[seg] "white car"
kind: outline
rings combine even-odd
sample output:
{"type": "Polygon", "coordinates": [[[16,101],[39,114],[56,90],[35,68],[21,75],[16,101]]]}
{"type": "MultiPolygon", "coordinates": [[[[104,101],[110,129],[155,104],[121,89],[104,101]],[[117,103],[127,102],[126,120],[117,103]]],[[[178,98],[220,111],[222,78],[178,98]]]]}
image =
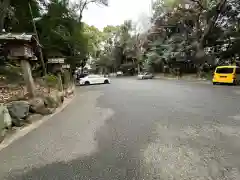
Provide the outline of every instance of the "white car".
{"type": "Polygon", "coordinates": [[[110,83],[110,79],[106,77],[98,75],[88,75],[82,78],[80,78],[79,83],[81,85],[85,85],[100,84],[108,84],[110,83]]]}
{"type": "Polygon", "coordinates": [[[150,73],[146,72],[145,73],[141,73],[138,75],[138,79],[153,79],[154,77],[154,75],[150,73]]]}
{"type": "Polygon", "coordinates": [[[116,76],[123,76],[123,72],[122,71],[118,71],[116,74],[116,76]]]}

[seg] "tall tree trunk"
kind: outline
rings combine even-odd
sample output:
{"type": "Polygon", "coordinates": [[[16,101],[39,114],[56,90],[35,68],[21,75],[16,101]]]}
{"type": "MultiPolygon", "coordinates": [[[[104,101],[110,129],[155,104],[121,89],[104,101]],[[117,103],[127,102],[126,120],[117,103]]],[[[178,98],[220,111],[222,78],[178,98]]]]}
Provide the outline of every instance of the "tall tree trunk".
{"type": "Polygon", "coordinates": [[[206,40],[206,39],[212,31],[212,30],[214,27],[219,16],[222,12],[224,9],[225,5],[227,1],[228,0],[219,0],[219,4],[218,2],[216,9],[216,14],[210,19],[208,24],[206,28],[203,33],[203,34],[200,39],[197,46],[197,54],[198,58],[203,58],[205,55],[204,51],[204,47],[206,40]]]}
{"type": "MultiPolygon", "coordinates": [[[[215,15],[209,20],[208,24],[201,37],[198,41],[196,48],[196,54],[195,56],[198,62],[197,68],[197,72],[198,76],[201,76],[202,72],[201,73],[203,63],[206,59],[206,53],[204,51],[204,46],[206,42],[206,40],[209,35],[212,31],[220,14],[222,13],[226,4],[227,0],[219,0],[218,4],[217,5],[215,15]]],[[[198,23],[197,25],[199,25],[198,23]]]]}
{"type": "Polygon", "coordinates": [[[10,4],[10,0],[0,0],[0,31],[1,33],[4,28],[4,23],[8,9],[10,4]]]}
{"type": "Polygon", "coordinates": [[[80,0],[79,3],[80,7],[79,8],[79,20],[78,18],[79,23],[81,23],[82,17],[83,12],[86,7],[88,3],[88,2],[89,1],[85,0],[83,3],[82,0],[80,0]]]}

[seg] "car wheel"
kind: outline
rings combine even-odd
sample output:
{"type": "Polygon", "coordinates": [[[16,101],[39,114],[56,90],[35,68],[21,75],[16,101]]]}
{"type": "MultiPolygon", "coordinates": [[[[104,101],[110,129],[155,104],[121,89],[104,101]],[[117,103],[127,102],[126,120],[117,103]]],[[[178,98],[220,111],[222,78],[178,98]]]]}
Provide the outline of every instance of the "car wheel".
{"type": "Polygon", "coordinates": [[[109,81],[108,80],[104,80],[104,84],[109,84],[109,81]]]}
{"type": "Polygon", "coordinates": [[[239,80],[235,80],[234,84],[235,83],[234,85],[240,85],[240,81],[239,80]]]}
{"type": "Polygon", "coordinates": [[[90,83],[91,82],[87,81],[83,84],[86,85],[90,85],[90,83]]]}
{"type": "Polygon", "coordinates": [[[235,80],[234,79],[232,85],[235,85],[233,86],[237,85],[237,81],[235,80]]]}
{"type": "Polygon", "coordinates": [[[215,82],[211,83],[214,85],[217,85],[217,83],[215,82]]]}

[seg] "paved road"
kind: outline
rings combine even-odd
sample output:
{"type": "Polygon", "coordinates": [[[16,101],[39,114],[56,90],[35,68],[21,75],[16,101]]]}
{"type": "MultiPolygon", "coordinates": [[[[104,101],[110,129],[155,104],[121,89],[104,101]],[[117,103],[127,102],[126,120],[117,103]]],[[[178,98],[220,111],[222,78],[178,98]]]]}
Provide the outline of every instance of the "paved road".
{"type": "Polygon", "coordinates": [[[112,80],[112,84],[77,88],[77,96],[68,107],[38,128],[1,151],[0,156],[0,179],[17,180],[26,179],[49,180],[154,180],[240,180],[240,174],[240,88],[231,86],[212,86],[208,84],[179,81],[152,80],[140,81],[134,79],[126,78],[112,80]]]}

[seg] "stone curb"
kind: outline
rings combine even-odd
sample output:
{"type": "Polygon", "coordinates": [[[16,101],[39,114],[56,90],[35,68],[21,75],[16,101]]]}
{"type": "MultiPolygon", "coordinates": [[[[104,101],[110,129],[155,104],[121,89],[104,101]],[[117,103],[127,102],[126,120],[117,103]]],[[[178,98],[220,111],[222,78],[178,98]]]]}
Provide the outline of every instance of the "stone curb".
{"type": "Polygon", "coordinates": [[[13,133],[15,134],[9,135],[11,136],[5,138],[0,144],[0,151],[7,147],[15,141],[23,137],[35,129],[36,129],[40,126],[45,122],[47,121],[54,116],[59,113],[69,105],[75,97],[75,95],[73,95],[70,97],[65,99],[65,100],[61,106],[57,108],[55,112],[52,114],[45,116],[41,119],[32,124],[29,125],[22,128],[20,128],[13,133]]]}

